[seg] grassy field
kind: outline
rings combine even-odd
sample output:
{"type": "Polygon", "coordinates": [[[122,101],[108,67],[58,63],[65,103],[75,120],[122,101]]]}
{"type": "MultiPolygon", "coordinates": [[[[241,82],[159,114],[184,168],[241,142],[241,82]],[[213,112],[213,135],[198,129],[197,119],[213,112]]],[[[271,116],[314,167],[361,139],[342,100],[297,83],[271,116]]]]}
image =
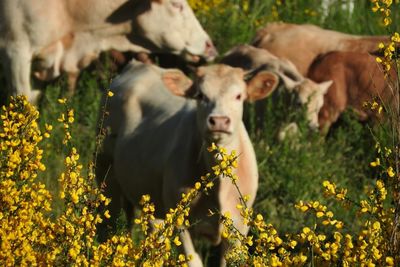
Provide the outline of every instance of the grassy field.
{"type": "MultiPolygon", "coordinates": [[[[328,179],[348,189],[351,197],[357,200],[375,180],[378,174],[368,165],[376,156],[374,136],[379,136],[382,143],[389,142],[380,128],[357,122],[352,112],[347,112],[334,127],[328,136],[324,137],[307,129],[301,110],[295,110],[288,107],[278,98],[267,99],[265,128],[260,135],[256,135],[253,125],[253,105],[246,105],[246,121],[257,154],[260,177],[260,183],[255,208],[281,232],[291,233],[306,225],[312,227],[315,219],[307,216],[294,209],[294,204],[300,200],[320,200],[331,205],[333,211],[339,210],[337,204],[325,201],[322,195],[322,182],[328,179]],[[277,131],[283,124],[294,117],[300,124],[301,135],[295,139],[278,142],[276,138],[277,131]]],[[[244,1],[234,0],[232,1],[204,1],[205,5],[196,11],[202,24],[212,37],[221,55],[235,45],[250,42],[256,30],[271,21],[281,21],[299,23],[312,23],[327,28],[355,34],[388,34],[387,29],[380,25],[379,16],[372,12],[369,1],[356,0],[353,15],[336,4],[331,6],[325,17],[318,0],[265,1],[257,0],[244,1]]],[[[69,105],[74,109],[76,121],[72,130],[73,142],[77,148],[85,165],[92,161],[96,145],[96,122],[99,110],[99,101],[102,94],[116,74],[104,70],[108,67],[90,69],[82,73],[76,93],[69,101],[69,105]]],[[[66,149],[62,144],[63,129],[56,121],[63,108],[57,103],[57,99],[64,96],[67,88],[65,78],[61,78],[43,89],[45,94],[39,105],[41,126],[47,123],[54,125],[52,138],[44,142],[44,162],[47,167],[45,175],[41,177],[54,193],[58,190],[58,176],[62,172],[66,149]]],[[[355,217],[355,210],[349,209],[337,215],[344,222],[349,231],[356,231],[359,226],[355,217]]],[[[400,6],[396,4],[393,10],[393,29],[399,30],[400,6]]],[[[106,66],[106,60],[101,61],[106,66]]]]}

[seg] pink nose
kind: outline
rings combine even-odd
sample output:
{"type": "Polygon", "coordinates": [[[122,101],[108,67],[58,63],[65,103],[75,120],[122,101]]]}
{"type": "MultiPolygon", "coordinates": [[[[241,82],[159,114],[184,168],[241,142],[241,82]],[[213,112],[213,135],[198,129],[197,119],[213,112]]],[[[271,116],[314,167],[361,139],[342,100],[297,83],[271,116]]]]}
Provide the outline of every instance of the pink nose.
{"type": "Polygon", "coordinates": [[[213,131],[228,132],[229,130],[230,122],[230,118],[226,116],[211,116],[211,114],[208,118],[208,124],[209,130],[213,131]]]}
{"type": "Polygon", "coordinates": [[[206,42],[205,49],[205,56],[207,57],[207,61],[212,61],[218,54],[218,53],[216,49],[211,40],[207,40],[206,42]]]}

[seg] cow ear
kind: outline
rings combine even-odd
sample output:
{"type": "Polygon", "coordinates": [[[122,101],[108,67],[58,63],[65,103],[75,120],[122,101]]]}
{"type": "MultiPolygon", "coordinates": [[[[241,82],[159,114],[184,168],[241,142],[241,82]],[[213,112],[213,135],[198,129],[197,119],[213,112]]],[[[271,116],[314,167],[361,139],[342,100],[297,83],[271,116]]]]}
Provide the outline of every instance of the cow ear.
{"type": "Polygon", "coordinates": [[[259,100],[268,96],[275,90],[279,82],[279,79],[277,75],[269,71],[260,71],[253,77],[248,81],[247,86],[247,90],[248,100],[251,101],[259,100]]]}
{"type": "Polygon", "coordinates": [[[183,73],[181,71],[174,69],[170,70],[166,70],[162,75],[162,80],[164,84],[169,90],[169,91],[175,95],[180,96],[187,96],[188,92],[191,87],[193,82],[183,73]]]}
{"type": "Polygon", "coordinates": [[[318,84],[320,88],[319,92],[321,95],[325,95],[328,91],[328,90],[333,83],[333,81],[331,80],[329,80],[318,84]]]}

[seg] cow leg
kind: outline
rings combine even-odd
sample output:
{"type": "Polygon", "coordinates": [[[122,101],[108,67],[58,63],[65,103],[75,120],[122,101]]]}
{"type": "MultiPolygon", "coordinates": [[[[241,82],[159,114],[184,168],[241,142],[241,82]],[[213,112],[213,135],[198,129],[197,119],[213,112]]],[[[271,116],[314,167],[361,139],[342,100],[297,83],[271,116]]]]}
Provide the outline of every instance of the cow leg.
{"type": "Polygon", "coordinates": [[[77,86],[77,82],[79,77],[79,72],[68,72],[67,75],[68,92],[68,96],[71,97],[74,95],[77,86]]]}
{"type": "Polygon", "coordinates": [[[185,228],[183,228],[180,233],[180,238],[182,242],[184,251],[186,255],[186,256],[190,255],[193,257],[192,258],[188,263],[189,267],[202,267],[203,265],[202,261],[200,258],[200,257],[195,250],[189,231],[185,228]]]}
{"type": "Polygon", "coordinates": [[[222,239],[220,243],[218,245],[212,246],[210,250],[211,252],[209,258],[208,256],[207,266],[214,267],[226,266],[226,261],[224,257],[225,254],[228,249],[227,246],[228,245],[227,242],[223,242],[226,240],[222,239]]]}
{"type": "Polygon", "coordinates": [[[131,202],[127,199],[125,197],[124,201],[123,206],[125,213],[127,222],[127,226],[130,233],[132,232],[132,228],[133,226],[132,222],[134,217],[134,207],[131,202]]]}
{"type": "Polygon", "coordinates": [[[27,96],[28,100],[32,103],[36,104],[38,99],[40,96],[40,91],[36,90],[32,92],[30,81],[31,67],[32,53],[30,52],[30,48],[23,44],[19,43],[15,43],[15,44],[7,46],[10,48],[3,53],[2,58],[6,78],[12,95],[18,95],[22,94],[27,96]]]}
{"type": "Polygon", "coordinates": [[[227,239],[223,238],[221,241],[220,246],[220,267],[225,267],[227,264],[224,256],[229,249],[230,245],[229,246],[229,241],[227,239]]]}

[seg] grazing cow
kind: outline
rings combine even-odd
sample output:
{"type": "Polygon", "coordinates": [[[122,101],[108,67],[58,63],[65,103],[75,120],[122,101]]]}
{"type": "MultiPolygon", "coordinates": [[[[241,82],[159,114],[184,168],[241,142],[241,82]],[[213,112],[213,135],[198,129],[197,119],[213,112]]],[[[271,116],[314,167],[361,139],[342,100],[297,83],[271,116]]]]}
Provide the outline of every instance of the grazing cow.
{"type": "Polygon", "coordinates": [[[302,75],[306,76],[309,67],[313,61],[318,55],[333,51],[347,51],[370,52],[376,52],[378,49],[378,44],[382,42],[386,43],[390,40],[388,36],[365,36],[353,35],[330,30],[323,29],[315,25],[305,24],[301,25],[285,23],[269,23],[265,28],[261,29],[257,32],[252,44],[257,47],[262,48],[267,50],[276,56],[288,59],[294,64],[302,75]]]}
{"type": "Polygon", "coordinates": [[[396,97],[396,90],[390,86],[399,82],[396,74],[396,70],[392,68],[389,76],[385,79],[383,71],[373,56],[367,53],[347,52],[331,52],[317,58],[311,66],[308,74],[308,78],[318,81],[329,79],[333,82],[324,98],[324,103],[319,113],[318,120],[321,129],[326,130],[335,122],[343,111],[347,108],[352,108],[358,115],[360,120],[365,120],[373,114],[376,114],[376,110],[372,111],[363,107],[365,102],[371,102],[375,99],[383,104],[388,109],[395,107],[396,97]],[[388,80],[393,82],[387,82],[388,80]]]}
{"type": "MultiPolygon", "coordinates": [[[[324,81],[318,84],[300,74],[296,67],[287,59],[279,58],[273,55],[266,50],[247,45],[240,45],[227,52],[221,60],[221,63],[236,67],[239,67],[248,70],[260,67],[276,74],[281,79],[285,89],[296,94],[298,101],[296,101],[302,105],[306,105],[306,116],[309,122],[309,126],[314,129],[318,127],[318,113],[323,103],[323,97],[331,84],[331,81],[324,81]]],[[[266,102],[264,101],[257,101],[255,105],[256,113],[256,126],[258,130],[263,129],[264,125],[265,106],[266,102]]]]}
{"type": "Polygon", "coordinates": [[[163,51],[178,54],[190,60],[197,60],[202,56],[211,59],[216,55],[216,51],[209,37],[197,20],[186,0],[145,0],[141,1],[129,0],[36,0],[26,1],[4,0],[0,2],[0,56],[10,88],[12,94],[24,94],[34,103],[38,95],[38,91],[31,91],[30,78],[32,59],[39,57],[40,62],[38,76],[44,79],[57,75],[61,70],[71,73],[76,73],[85,66],[102,51],[113,49],[121,51],[163,51]],[[47,70],[51,73],[40,73],[47,70]]]}
{"type": "MultiPolygon", "coordinates": [[[[262,71],[255,74],[245,83],[245,72],[241,69],[223,65],[215,65],[199,68],[196,75],[196,80],[194,84],[180,71],[172,69],[162,69],[156,66],[134,62],[129,64],[123,73],[114,80],[111,86],[114,95],[110,100],[109,106],[110,116],[106,118],[104,127],[108,129],[104,142],[103,149],[98,158],[96,175],[99,182],[105,181],[105,193],[112,198],[110,206],[111,218],[115,219],[124,203],[135,206],[143,194],[149,194],[157,209],[156,217],[161,218],[170,208],[175,206],[184,191],[194,186],[195,182],[215,164],[215,158],[206,150],[213,142],[230,150],[236,150],[239,155],[236,173],[239,177],[238,184],[242,194],[250,194],[249,207],[253,204],[258,185],[258,173],[254,150],[242,120],[243,100],[255,100],[267,96],[276,86],[278,78],[270,72],[262,71]]],[[[207,237],[214,244],[220,244],[222,227],[218,218],[206,216],[208,209],[231,213],[235,225],[241,233],[246,234],[249,226],[244,225],[236,205],[239,201],[239,194],[229,179],[221,179],[216,182],[216,187],[207,195],[202,195],[191,206],[190,220],[199,222],[190,227],[190,233],[207,237]]],[[[185,229],[181,235],[185,252],[194,256],[193,266],[201,266],[201,260],[193,248],[189,232],[185,229]]],[[[127,215],[129,221],[132,213],[128,210],[127,215]]]]}

